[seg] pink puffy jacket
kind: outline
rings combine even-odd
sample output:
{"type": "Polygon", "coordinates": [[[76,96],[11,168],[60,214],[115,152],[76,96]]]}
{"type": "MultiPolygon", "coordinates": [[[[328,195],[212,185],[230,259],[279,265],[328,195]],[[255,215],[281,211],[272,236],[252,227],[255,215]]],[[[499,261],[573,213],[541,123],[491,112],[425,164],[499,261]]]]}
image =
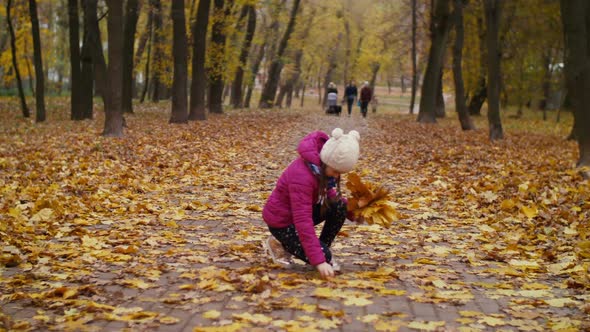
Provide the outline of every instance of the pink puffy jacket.
{"type": "Polygon", "coordinates": [[[263,211],[263,219],[272,228],[283,228],[294,224],[306,255],[313,266],[326,262],[318,237],[315,232],[312,216],[313,207],[318,197],[318,181],[305,162],[310,162],[321,167],[320,151],[329,137],[325,132],[317,131],[309,134],[300,141],[297,150],[300,156],[287,167],[278,180],[275,188],[268,199],[263,211]]]}

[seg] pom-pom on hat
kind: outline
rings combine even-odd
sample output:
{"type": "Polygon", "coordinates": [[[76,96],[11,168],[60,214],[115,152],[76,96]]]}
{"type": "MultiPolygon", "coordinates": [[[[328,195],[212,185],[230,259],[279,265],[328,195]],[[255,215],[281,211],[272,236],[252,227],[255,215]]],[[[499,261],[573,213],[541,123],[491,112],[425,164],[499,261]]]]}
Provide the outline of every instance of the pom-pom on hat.
{"type": "Polygon", "coordinates": [[[352,170],[359,158],[359,145],[360,135],[356,130],[352,130],[346,135],[341,128],[335,128],[332,132],[331,136],[327,142],[324,145],[320,153],[320,157],[323,163],[340,172],[341,173],[346,173],[352,170]]]}

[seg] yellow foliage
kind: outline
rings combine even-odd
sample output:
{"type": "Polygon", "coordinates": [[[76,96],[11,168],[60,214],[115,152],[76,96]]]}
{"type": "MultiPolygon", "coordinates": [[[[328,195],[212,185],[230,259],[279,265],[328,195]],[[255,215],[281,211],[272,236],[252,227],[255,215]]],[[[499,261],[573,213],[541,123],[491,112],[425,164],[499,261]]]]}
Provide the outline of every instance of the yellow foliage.
{"type": "Polygon", "coordinates": [[[348,210],[353,212],[356,218],[362,217],[369,225],[376,224],[389,228],[392,222],[399,219],[398,213],[389,200],[389,191],[382,187],[377,187],[373,184],[369,183],[364,184],[356,173],[349,173],[347,179],[346,186],[351,192],[352,196],[348,203],[348,210]]]}

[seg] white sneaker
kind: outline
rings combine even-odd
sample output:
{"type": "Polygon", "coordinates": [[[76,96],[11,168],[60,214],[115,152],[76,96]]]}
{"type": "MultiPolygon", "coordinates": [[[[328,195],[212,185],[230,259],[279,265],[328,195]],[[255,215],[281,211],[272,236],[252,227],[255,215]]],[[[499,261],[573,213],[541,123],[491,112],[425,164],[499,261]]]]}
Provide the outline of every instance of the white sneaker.
{"type": "Polygon", "coordinates": [[[263,246],[267,255],[270,256],[271,260],[276,264],[278,264],[287,267],[293,264],[292,257],[290,253],[286,252],[281,243],[277,240],[271,235],[267,240],[263,242],[263,246]]]}

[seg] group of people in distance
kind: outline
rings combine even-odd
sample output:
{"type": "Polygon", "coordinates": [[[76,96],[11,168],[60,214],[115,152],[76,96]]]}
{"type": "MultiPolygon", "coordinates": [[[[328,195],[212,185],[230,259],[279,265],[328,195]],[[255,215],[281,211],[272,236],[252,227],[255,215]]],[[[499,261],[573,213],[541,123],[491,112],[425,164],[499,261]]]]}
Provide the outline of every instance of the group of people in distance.
{"type": "MultiPolygon", "coordinates": [[[[376,112],[377,103],[377,99],[367,81],[364,82],[359,92],[354,82],[350,81],[346,87],[344,93],[342,104],[346,103],[347,107],[348,115],[350,117],[352,113],[352,108],[355,102],[358,102],[362,116],[366,119],[369,103],[371,104],[374,112],[376,112]]],[[[336,85],[332,82],[330,82],[327,91],[327,97],[328,113],[334,113],[339,115],[342,107],[338,105],[338,91],[336,85]]]]}

